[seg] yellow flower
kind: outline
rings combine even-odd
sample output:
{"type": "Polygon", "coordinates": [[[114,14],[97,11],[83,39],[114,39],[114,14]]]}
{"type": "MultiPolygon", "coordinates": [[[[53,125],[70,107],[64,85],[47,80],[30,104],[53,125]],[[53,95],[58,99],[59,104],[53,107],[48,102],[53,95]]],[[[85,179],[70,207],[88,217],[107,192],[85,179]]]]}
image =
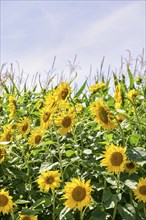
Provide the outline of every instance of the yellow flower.
{"type": "Polygon", "coordinates": [[[59,126],[60,127],[59,132],[61,135],[64,135],[71,132],[71,130],[74,124],[75,117],[73,111],[69,111],[68,113],[61,113],[61,115],[56,118],[55,121],[56,126],[59,126]]]}
{"type": "Polygon", "coordinates": [[[66,199],[65,204],[65,206],[71,209],[77,209],[81,211],[83,208],[89,206],[91,203],[91,195],[92,187],[90,185],[90,181],[89,179],[86,183],[85,181],[80,179],[81,178],[75,179],[77,178],[73,178],[71,182],[66,182],[66,186],[64,188],[64,193],[63,198],[66,199]]]}
{"type": "Polygon", "coordinates": [[[41,141],[43,137],[43,131],[40,129],[34,129],[36,130],[32,131],[30,136],[28,140],[29,145],[33,146],[34,147],[38,145],[39,145],[39,144],[41,141]]]}
{"type": "Polygon", "coordinates": [[[38,99],[37,103],[36,104],[36,108],[39,110],[43,102],[43,100],[42,99],[38,99]]]}
{"type": "Polygon", "coordinates": [[[103,82],[99,83],[98,85],[98,83],[94,84],[89,87],[89,90],[91,94],[95,92],[104,87],[105,87],[105,83],[103,82]]]}
{"type": "Polygon", "coordinates": [[[131,160],[127,160],[125,164],[125,172],[129,173],[129,175],[135,172],[136,172],[137,168],[137,165],[135,161],[131,160]]]}
{"type": "Polygon", "coordinates": [[[140,178],[137,184],[137,188],[135,189],[133,189],[134,194],[136,199],[139,201],[141,201],[146,202],[146,178],[140,178]]]}
{"type": "Polygon", "coordinates": [[[113,116],[111,112],[109,110],[107,105],[101,100],[96,100],[98,101],[93,102],[90,107],[91,110],[95,118],[95,119],[98,123],[100,125],[105,129],[111,130],[112,129],[116,127],[116,124],[113,118],[113,116]]]}
{"type": "Polygon", "coordinates": [[[38,216],[32,215],[20,215],[20,220],[38,220],[38,216]]]}
{"type": "Polygon", "coordinates": [[[44,172],[41,172],[41,173],[40,177],[36,180],[38,184],[40,189],[45,192],[48,192],[50,189],[53,190],[56,188],[58,188],[60,185],[61,180],[60,178],[61,174],[57,171],[48,171],[44,172]]]}
{"type": "Polygon", "coordinates": [[[71,93],[71,88],[68,82],[61,82],[59,86],[56,88],[55,95],[57,98],[57,100],[66,100],[69,96],[71,93]]]}
{"type": "Polygon", "coordinates": [[[55,110],[52,108],[44,107],[40,112],[40,125],[42,129],[49,129],[47,128],[51,125],[52,121],[52,117],[55,110]]]}
{"type": "Polygon", "coordinates": [[[45,96],[45,106],[51,109],[52,107],[55,111],[58,103],[57,102],[56,96],[50,92],[45,96]]]}
{"type": "Polygon", "coordinates": [[[22,135],[23,136],[27,135],[30,131],[30,124],[31,122],[29,118],[25,117],[21,119],[20,123],[18,123],[18,129],[19,131],[22,135]]]}
{"type": "Polygon", "coordinates": [[[103,158],[104,157],[101,161],[101,165],[106,166],[108,171],[114,173],[118,174],[119,173],[124,171],[126,160],[126,148],[125,148],[111,144],[112,145],[106,146],[106,150],[103,154],[103,158]]]}
{"type": "Polygon", "coordinates": [[[115,102],[116,100],[115,107],[116,109],[120,109],[122,102],[122,93],[121,86],[119,83],[116,87],[114,95],[115,102]]]}
{"type": "Polygon", "coordinates": [[[12,208],[13,204],[11,195],[10,197],[9,194],[9,193],[3,189],[1,190],[0,191],[0,213],[1,211],[3,215],[8,214],[12,208]]]}
{"type": "Polygon", "coordinates": [[[16,109],[16,104],[15,97],[12,95],[10,95],[8,99],[9,101],[9,102],[8,106],[10,111],[9,118],[14,118],[15,113],[16,109]]]}
{"type": "Polygon", "coordinates": [[[5,148],[0,146],[0,165],[4,160],[5,152],[5,148]]]}
{"type": "Polygon", "coordinates": [[[136,97],[138,94],[138,92],[134,89],[133,89],[129,91],[127,95],[128,98],[133,102],[136,97]]]}
{"type": "Polygon", "coordinates": [[[83,105],[79,103],[75,105],[75,110],[77,113],[81,113],[83,109],[83,105]]]}
{"type": "Polygon", "coordinates": [[[3,128],[3,133],[1,135],[0,141],[3,142],[7,141],[5,142],[9,141],[8,142],[13,140],[13,130],[11,129],[11,125],[5,125],[3,128]]]}

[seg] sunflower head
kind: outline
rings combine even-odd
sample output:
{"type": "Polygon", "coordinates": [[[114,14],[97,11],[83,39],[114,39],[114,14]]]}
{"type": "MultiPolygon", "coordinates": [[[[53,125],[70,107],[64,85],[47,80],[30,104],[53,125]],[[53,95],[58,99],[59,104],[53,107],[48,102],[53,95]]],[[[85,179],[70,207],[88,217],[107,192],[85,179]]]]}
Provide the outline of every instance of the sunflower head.
{"type": "Polygon", "coordinates": [[[124,148],[120,146],[116,146],[112,144],[106,147],[106,151],[103,154],[103,159],[101,161],[101,165],[106,166],[107,170],[110,172],[118,174],[119,173],[124,171],[124,167],[126,162],[126,148],[124,148]]]}
{"type": "Polygon", "coordinates": [[[46,105],[40,112],[40,124],[41,128],[45,130],[45,129],[49,129],[47,128],[51,125],[52,121],[52,117],[54,113],[55,109],[54,111],[54,108],[48,108],[46,105]]]}
{"type": "Polygon", "coordinates": [[[37,146],[38,145],[39,145],[42,140],[43,136],[43,131],[40,129],[34,129],[36,130],[32,131],[30,136],[28,140],[29,145],[33,147],[37,146]]]}
{"type": "Polygon", "coordinates": [[[103,82],[99,83],[98,85],[98,83],[94,84],[89,87],[89,90],[91,94],[96,92],[102,88],[105,87],[106,84],[103,82]]]}
{"type": "Polygon", "coordinates": [[[106,104],[101,100],[96,100],[98,101],[93,102],[90,107],[91,110],[95,118],[95,119],[98,123],[100,125],[105,129],[111,130],[112,129],[116,127],[116,124],[113,118],[113,116],[111,112],[109,110],[106,104]]]}
{"type": "Polygon", "coordinates": [[[18,124],[18,129],[19,131],[22,135],[23,136],[27,135],[30,131],[30,124],[31,122],[29,118],[26,117],[22,118],[22,119],[18,124]]]}
{"type": "Polygon", "coordinates": [[[139,201],[141,201],[145,203],[146,201],[146,177],[144,178],[140,178],[137,184],[136,189],[133,189],[134,194],[136,199],[139,201]]]}
{"type": "Polygon", "coordinates": [[[127,95],[128,98],[133,102],[138,94],[138,92],[134,89],[133,89],[129,91],[127,95]]]}
{"type": "Polygon", "coordinates": [[[20,215],[20,220],[38,220],[38,217],[34,215],[20,215]]]}
{"type": "Polygon", "coordinates": [[[91,195],[92,187],[90,185],[90,181],[89,179],[86,183],[83,179],[82,181],[79,177],[78,179],[74,178],[71,182],[66,182],[66,186],[64,188],[64,193],[63,198],[66,199],[65,204],[65,206],[71,209],[77,209],[81,211],[83,208],[89,206],[91,202],[91,195]]]}
{"type": "Polygon", "coordinates": [[[11,210],[13,206],[12,198],[10,195],[9,197],[9,193],[3,189],[1,190],[0,191],[0,213],[1,211],[3,215],[8,214],[11,210]]]}
{"type": "Polygon", "coordinates": [[[68,82],[61,82],[59,86],[57,88],[55,92],[55,94],[57,98],[57,100],[66,100],[69,96],[71,93],[71,88],[68,82]]]}
{"type": "Polygon", "coordinates": [[[8,141],[8,142],[13,140],[13,130],[11,129],[11,125],[5,125],[3,128],[3,133],[1,135],[0,141],[4,142],[2,141],[8,141]]]}
{"type": "Polygon", "coordinates": [[[57,171],[45,171],[47,172],[42,172],[40,176],[37,180],[38,186],[39,184],[39,187],[42,191],[47,192],[51,189],[51,190],[55,190],[54,189],[59,187],[60,186],[61,178],[60,180],[61,174],[57,171]]]}
{"type": "Polygon", "coordinates": [[[129,173],[129,175],[135,172],[136,172],[137,168],[137,165],[135,161],[131,160],[127,160],[125,164],[125,172],[129,173]]]}
{"type": "Polygon", "coordinates": [[[116,87],[114,94],[114,98],[116,103],[115,104],[115,108],[118,109],[121,107],[122,101],[122,93],[121,86],[119,83],[116,87]]]}
{"type": "Polygon", "coordinates": [[[59,132],[61,135],[64,135],[70,132],[71,132],[71,130],[74,124],[75,117],[74,112],[70,111],[67,113],[61,113],[61,115],[56,118],[55,121],[56,126],[59,126],[60,127],[59,132]]]}

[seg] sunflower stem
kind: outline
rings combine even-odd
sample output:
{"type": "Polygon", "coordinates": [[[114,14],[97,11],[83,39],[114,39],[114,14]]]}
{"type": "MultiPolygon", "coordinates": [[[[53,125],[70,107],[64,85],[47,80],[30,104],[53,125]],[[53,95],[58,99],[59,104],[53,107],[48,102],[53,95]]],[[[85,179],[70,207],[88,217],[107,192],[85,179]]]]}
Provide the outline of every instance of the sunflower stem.
{"type": "Polygon", "coordinates": [[[57,134],[56,133],[56,137],[58,145],[58,150],[59,160],[60,166],[60,170],[62,181],[63,183],[64,181],[63,169],[62,160],[62,154],[60,149],[61,145],[57,134]]]}
{"type": "Polygon", "coordinates": [[[53,202],[53,207],[52,216],[52,220],[55,220],[55,190],[52,190],[53,202]]]}
{"type": "Polygon", "coordinates": [[[131,188],[129,193],[130,197],[130,203],[133,204],[132,192],[131,188]]]}
{"type": "MultiPolygon", "coordinates": [[[[75,144],[78,145],[76,136],[74,131],[73,129],[72,133],[74,140],[75,144]]],[[[76,150],[77,148],[76,153],[77,157],[79,158],[79,147],[77,145],[77,147],[76,150]]],[[[78,158],[78,168],[80,168],[80,160],[78,158]]]]}
{"type": "MultiPolygon", "coordinates": [[[[120,174],[117,174],[117,192],[119,195],[120,189],[120,174]]],[[[116,203],[114,208],[112,220],[115,220],[116,215],[117,211],[117,204],[119,203],[116,203]]]]}
{"type": "Polygon", "coordinates": [[[84,216],[84,213],[81,209],[80,214],[80,220],[83,220],[84,216]]]}
{"type": "Polygon", "coordinates": [[[121,133],[123,145],[124,148],[125,146],[125,142],[124,133],[122,128],[119,122],[115,116],[114,117],[119,127],[121,133]]]}
{"type": "Polygon", "coordinates": [[[10,213],[12,220],[15,220],[14,215],[14,213],[12,209],[10,213]]]}

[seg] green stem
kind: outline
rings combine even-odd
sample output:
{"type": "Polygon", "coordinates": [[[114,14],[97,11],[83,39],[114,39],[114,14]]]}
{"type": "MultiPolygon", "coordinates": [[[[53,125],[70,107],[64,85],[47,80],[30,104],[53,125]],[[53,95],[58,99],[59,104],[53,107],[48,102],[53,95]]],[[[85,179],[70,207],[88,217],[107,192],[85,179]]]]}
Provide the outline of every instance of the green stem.
{"type": "Polygon", "coordinates": [[[55,192],[56,191],[52,190],[53,202],[53,207],[52,216],[52,220],[55,220],[55,192]]]}
{"type": "MultiPolygon", "coordinates": [[[[77,146],[76,149],[76,154],[79,159],[80,156],[78,155],[80,155],[79,148],[77,141],[77,139],[74,131],[73,129],[72,133],[74,140],[75,145],[77,146]]],[[[78,167],[79,169],[80,167],[80,162],[78,158],[78,167]]]]}
{"type": "MultiPolygon", "coordinates": [[[[117,192],[119,195],[120,189],[120,174],[117,174],[117,192]]],[[[112,220],[115,220],[116,215],[117,211],[118,203],[116,203],[114,208],[112,220]]]]}
{"type": "Polygon", "coordinates": [[[133,203],[132,192],[131,188],[129,193],[130,197],[130,202],[132,206],[133,203]]]}
{"type": "Polygon", "coordinates": [[[84,216],[84,213],[81,209],[80,214],[80,220],[83,220],[84,216]]]}
{"type": "Polygon", "coordinates": [[[119,122],[115,116],[114,117],[118,125],[122,136],[123,146],[124,148],[125,146],[125,142],[124,133],[122,128],[119,122]]]}
{"type": "Polygon", "coordinates": [[[133,104],[134,110],[137,121],[139,125],[138,128],[140,135],[141,133],[141,125],[137,112],[136,107],[134,102],[133,104]]]}
{"type": "Polygon", "coordinates": [[[62,154],[60,149],[61,145],[57,134],[56,133],[56,137],[58,145],[58,150],[59,160],[60,166],[60,170],[62,181],[63,183],[64,181],[63,169],[62,160],[62,154]]]}
{"type": "Polygon", "coordinates": [[[15,220],[14,216],[14,212],[13,213],[12,209],[10,213],[12,220],[15,220]]]}

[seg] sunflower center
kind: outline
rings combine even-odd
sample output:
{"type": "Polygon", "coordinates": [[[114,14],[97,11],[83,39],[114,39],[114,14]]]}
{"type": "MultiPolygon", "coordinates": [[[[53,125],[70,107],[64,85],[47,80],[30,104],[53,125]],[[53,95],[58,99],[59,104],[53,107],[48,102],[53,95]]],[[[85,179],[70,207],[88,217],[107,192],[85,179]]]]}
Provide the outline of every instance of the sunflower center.
{"type": "Polygon", "coordinates": [[[23,132],[27,131],[28,127],[28,126],[27,122],[26,124],[22,126],[22,130],[23,132]]]}
{"type": "Polygon", "coordinates": [[[65,117],[63,118],[62,123],[63,127],[68,128],[71,124],[71,118],[67,116],[68,117],[65,117]]]}
{"type": "Polygon", "coordinates": [[[9,131],[6,135],[6,141],[10,141],[12,136],[12,133],[10,132],[9,131]]]}
{"type": "Polygon", "coordinates": [[[3,207],[7,205],[8,204],[8,200],[7,196],[3,195],[0,195],[0,207],[3,207]]]}
{"type": "Polygon", "coordinates": [[[126,164],[126,166],[128,169],[132,169],[135,168],[135,164],[132,162],[130,162],[126,164]]]}
{"type": "Polygon", "coordinates": [[[139,190],[140,194],[145,196],[146,194],[146,185],[142,185],[144,186],[140,186],[139,190]]]}
{"type": "Polygon", "coordinates": [[[108,114],[106,110],[102,107],[100,107],[99,110],[99,116],[101,120],[102,121],[106,124],[108,124],[108,114]]]}
{"type": "Polygon", "coordinates": [[[74,188],[72,192],[72,198],[76,201],[78,202],[83,200],[86,196],[86,192],[85,188],[81,187],[82,186],[78,186],[74,188]]]}
{"type": "Polygon", "coordinates": [[[50,117],[50,113],[46,112],[47,113],[44,113],[43,117],[43,121],[46,122],[48,121],[50,117]]]}
{"type": "Polygon", "coordinates": [[[35,144],[39,144],[41,140],[41,135],[37,135],[35,138],[35,144]]]}
{"type": "Polygon", "coordinates": [[[112,154],[110,158],[110,162],[111,160],[112,165],[116,166],[120,166],[123,161],[123,155],[119,152],[116,152],[112,153],[112,154]]]}
{"type": "Polygon", "coordinates": [[[47,177],[45,182],[48,184],[52,184],[54,181],[54,177],[52,176],[48,176],[50,177],[47,177]]]}
{"type": "Polygon", "coordinates": [[[61,96],[64,101],[67,96],[68,94],[68,89],[66,88],[61,92],[61,96]]]}

